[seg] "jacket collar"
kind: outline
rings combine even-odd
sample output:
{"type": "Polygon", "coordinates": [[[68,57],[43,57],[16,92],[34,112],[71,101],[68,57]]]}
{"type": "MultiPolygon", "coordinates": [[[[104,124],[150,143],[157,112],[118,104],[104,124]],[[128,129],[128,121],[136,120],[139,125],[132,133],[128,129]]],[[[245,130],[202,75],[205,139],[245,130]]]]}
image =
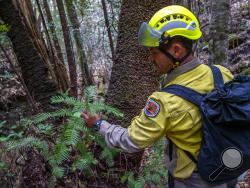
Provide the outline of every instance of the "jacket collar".
{"type": "Polygon", "coordinates": [[[198,66],[202,64],[201,63],[200,60],[196,57],[194,57],[191,61],[180,66],[175,69],[169,73],[168,73],[166,78],[163,82],[163,85],[164,87],[173,80],[179,76],[187,72],[192,70],[198,66]]]}

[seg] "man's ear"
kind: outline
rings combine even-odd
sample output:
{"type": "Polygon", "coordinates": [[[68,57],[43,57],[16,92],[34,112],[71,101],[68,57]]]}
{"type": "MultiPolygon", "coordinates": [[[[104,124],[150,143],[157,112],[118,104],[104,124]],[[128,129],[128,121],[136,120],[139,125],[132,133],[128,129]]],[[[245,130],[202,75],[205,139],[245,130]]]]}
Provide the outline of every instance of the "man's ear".
{"type": "Polygon", "coordinates": [[[177,59],[182,57],[184,52],[185,52],[185,50],[183,46],[179,43],[176,42],[176,44],[175,42],[173,46],[174,48],[173,47],[175,58],[177,58],[177,59]]]}

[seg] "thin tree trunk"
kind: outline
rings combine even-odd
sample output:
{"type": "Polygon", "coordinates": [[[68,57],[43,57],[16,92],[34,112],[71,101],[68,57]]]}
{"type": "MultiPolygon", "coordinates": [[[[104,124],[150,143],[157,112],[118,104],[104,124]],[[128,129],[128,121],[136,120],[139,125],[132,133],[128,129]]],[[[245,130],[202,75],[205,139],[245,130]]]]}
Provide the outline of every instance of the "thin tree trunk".
{"type": "MultiPolygon", "coordinates": [[[[36,0],[36,2],[38,9],[40,13],[39,16],[41,17],[43,26],[45,30],[45,35],[47,39],[48,48],[47,48],[49,55],[50,53],[50,58],[53,65],[54,73],[55,71],[56,78],[58,85],[59,90],[62,92],[64,92],[68,90],[69,88],[69,79],[67,74],[67,70],[64,64],[63,63],[63,58],[59,44],[58,45],[58,46],[54,44],[54,40],[52,40],[49,32],[46,23],[40,3],[38,0],[36,0]],[[58,47],[58,50],[61,52],[57,52],[56,47],[58,47]]],[[[57,37],[52,32],[52,39],[54,36],[57,40],[57,37]]],[[[52,17],[50,13],[51,19],[52,17]]],[[[46,15],[48,14],[46,13],[45,13],[46,15]]]]}
{"type": "Polygon", "coordinates": [[[74,57],[71,42],[70,35],[67,23],[65,11],[64,6],[62,0],[56,0],[60,18],[61,22],[64,39],[65,46],[66,50],[67,57],[69,70],[70,79],[70,83],[71,93],[73,96],[77,97],[77,79],[76,64],[74,60],[74,57]]]}
{"type": "Polygon", "coordinates": [[[106,28],[108,33],[109,42],[112,56],[112,61],[114,58],[115,53],[113,40],[112,38],[112,34],[111,32],[109,20],[106,6],[105,0],[101,0],[102,4],[103,10],[105,21],[106,28]]]}
{"type": "MultiPolygon", "coordinates": [[[[38,0],[36,0],[37,7],[41,17],[43,26],[45,31],[45,35],[47,39],[48,49],[47,47],[48,53],[49,55],[50,53],[50,58],[53,65],[53,67],[56,77],[59,89],[63,92],[67,91],[69,87],[69,81],[66,68],[65,67],[63,63],[64,62],[60,60],[52,42],[50,35],[48,31],[45,19],[41,8],[40,3],[38,0]]],[[[59,45],[59,50],[61,50],[60,47],[59,45]]],[[[61,55],[62,57],[62,54],[61,55]]]]}
{"type": "Polygon", "coordinates": [[[53,41],[55,48],[57,52],[57,55],[61,62],[64,62],[61,48],[57,37],[54,23],[53,18],[51,14],[51,13],[47,0],[43,0],[43,3],[47,19],[47,20],[49,24],[49,28],[52,34],[53,41]]]}
{"type": "Polygon", "coordinates": [[[86,57],[81,35],[80,30],[80,24],[77,16],[76,9],[72,1],[73,0],[66,0],[66,6],[69,18],[70,21],[73,26],[73,34],[76,44],[78,54],[79,58],[80,67],[82,72],[83,86],[84,89],[84,86],[88,86],[92,84],[94,84],[93,83],[89,70],[87,59],[86,57]]]}
{"type": "Polygon", "coordinates": [[[34,8],[33,10],[32,4],[30,0],[27,0],[27,6],[30,12],[32,21],[34,23],[36,23],[36,17],[34,13],[34,8]]]}
{"type": "Polygon", "coordinates": [[[47,27],[44,16],[43,15],[42,8],[41,10],[40,2],[37,0],[35,0],[37,7],[38,7],[39,15],[41,18],[41,23],[43,24],[41,24],[43,27],[45,31],[45,37],[47,40],[47,46],[48,46],[47,50],[49,55],[50,55],[51,63],[54,64],[55,64],[54,50],[53,49],[52,43],[47,27]]]}
{"type": "Polygon", "coordinates": [[[227,58],[228,52],[228,44],[229,46],[228,39],[229,28],[230,8],[230,0],[219,0],[221,1],[212,0],[211,13],[210,34],[211,38],[209,42],[209,46],[211,54],[209,58],[209,62],[213,64],[220,64],[226,66],[227,66],[228,60],[228,56],[227,58]]]}

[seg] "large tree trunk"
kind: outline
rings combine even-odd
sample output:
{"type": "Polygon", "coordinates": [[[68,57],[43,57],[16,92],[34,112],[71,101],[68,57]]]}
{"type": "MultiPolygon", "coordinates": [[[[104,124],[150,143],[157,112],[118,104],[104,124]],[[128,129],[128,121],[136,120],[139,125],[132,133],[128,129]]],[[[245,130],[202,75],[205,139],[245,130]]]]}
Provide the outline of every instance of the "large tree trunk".
{"type": "Polygon", "coordinates": [[[9,0],[0,1],[0,16],[5,23],[11,25],[8,35],[12,42],[14,51],[16,54],[19,65],[21,68],[23,78],[30,92],[34,97],[35,100],[41,103],[46,107],[50,101],[50,97],[56,94],[57,90],[57,84],[55,81],[55,75],[50,65],[48,56],[41,40],[36,31],[35,27],[32,27],[32,23],[25,16],[25,19],[23,15],[20,11],[25,9],[25,4],[23,1],[22,6],[24,7],[15,7],[19,4],[9,0]]]}
{"type": "Polygon", "coordinates": [[[144,106],[149,95],[158,88],[157,77],[153,67],[153,63],[149,62],[148,59],[149,54],[146,48],[138,45],[138,41],[137,34],[141,23],[150,19],[156,11],[168,5],[166,0],[161,0],[156,3],[152,0],[143,1],[125,0],[122,3],[119,24],[119,29],[115,60],[114,61],[108,93],[107,102],[123,111],[125,115],[123,119],[115,120],[115,123],[119,123],[124,126],[128,126],[132,118],[140,113],[140,111],[144,106]]]}
{"type": "Polygon", "coordinates": [[[71,42],[70,35],[67,22],[66,17],[64,6],[62,0],[56,0],[60,18],[61,22],[64,39],[65,46],[66,50],[67,57],[69,70],[70,79],[70,83],[71,93],[73,96],[77,97],[77,80],[76,65],[74,59],[74,57],[71,42]]]}
{"type": "Polygon", "coordinates": [[[66,6],[69,18],[70,21],[73,27],[73,34],[76,44],[78,54],[79,58],[80,67],[81,69],[83,82],[83,86],[88,86],[92,84],[93,84],[92,78],[90,74],[87,60],[84,49],[83,42],[80,31],[80,24],[77,16],[76,9],[74,5],[72,0],[66,0],[66,6]]]}
{"type": "Polygon", "coordinates": [[[230,0],[222,0],[218,1],[212,0],[211,3],[212,3],[210,28],[210,32],[209,34],[211,38],[209,42],[209,46],[211,54],[210,56],[210,60],[209,62],[213,64],[220,64],[226,66],[227,66],[228,59],[227,54],[228,56],[228,39],[229,27],[230,7],[230,0]]]}

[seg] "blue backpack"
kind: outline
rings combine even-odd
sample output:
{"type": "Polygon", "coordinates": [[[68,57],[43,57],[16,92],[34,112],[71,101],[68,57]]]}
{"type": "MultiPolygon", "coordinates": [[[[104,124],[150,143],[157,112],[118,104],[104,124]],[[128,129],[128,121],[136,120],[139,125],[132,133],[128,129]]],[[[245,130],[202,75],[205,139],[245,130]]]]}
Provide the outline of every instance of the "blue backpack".
{"type": "Polygon", "coordinates": [[[203,131],[203,139],[198,160],[198,161],[188,151],[184,151],[190,159],[197,164],[198,172],[203,179],[212,185],[219,185],[228,182],[237,177],[250,168],[250,76],[237,76],[231,81],[225,84],[224,84],[222,75],[218,67],[210,66],[213,74],[215,89],[207,94],[201,94],[189,88],[179,85],[171,85],[161,90],[163,91],[174,94],[187,100],[198,106],[202,115],[203,131]]]}

